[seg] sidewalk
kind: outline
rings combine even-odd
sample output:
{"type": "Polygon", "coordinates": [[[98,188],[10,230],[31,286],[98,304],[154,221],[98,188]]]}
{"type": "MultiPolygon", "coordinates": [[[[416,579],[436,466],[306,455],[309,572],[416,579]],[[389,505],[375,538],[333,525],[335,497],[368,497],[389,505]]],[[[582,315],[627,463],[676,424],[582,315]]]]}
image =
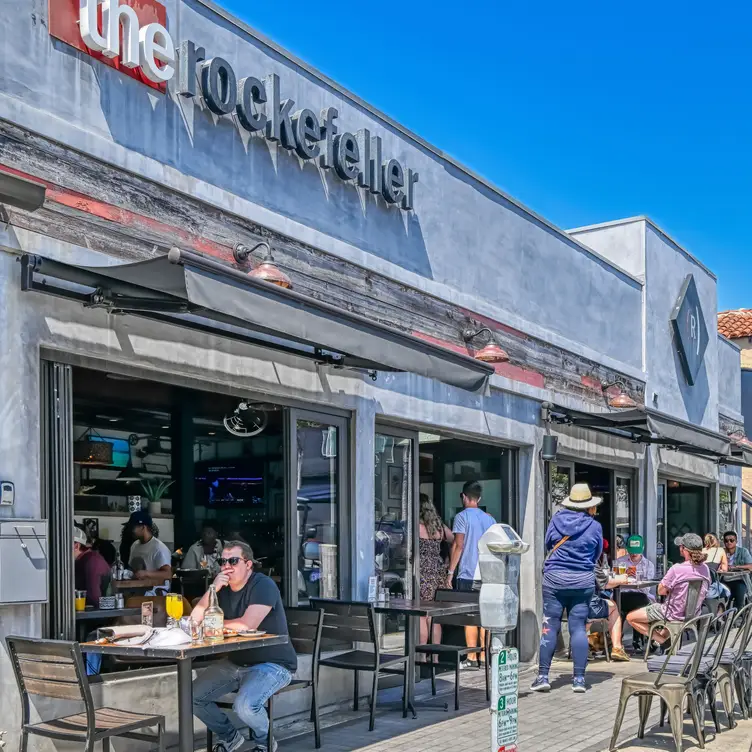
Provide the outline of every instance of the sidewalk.
{"type": "MultiPolygon", "coordinates": [[[[588,678],[591,690],[583,695],[574,694],[569,687],[569,663],[556,663],[552,672],[553,690],[547,694],[532,693],[527,689],[533,674],[521,675],[519,711],[519,752],[604,752],[609,745],[622,677],[644,669],[644,663],[637,661],[627,664],[598,662],[589,665],[588,678]]],[[[347,721],[322,730],[322,752],[426,752],[456,748],[469,752],[490,752],[490,715],[485,693],[483,675],[475,670],[461,674],[460,712],[418,709],[418,719],[403,719],[398,712],[386,711],[378,713],[374,732],[369,732],[366,713],[343,712],[335,717],[347,721]]],[[[633,700],[628,709],[619,739],[619,752],[637,752],[641,750],[674,750],[673,741],[667,725],[662,729],[658,727],[657,702],[644,740],[637,740],[637,702],[633,700]]],[[[738,728],[723,731],[717,739],[708,713],[706,731],[708,752],[752,752],[752,721],[745,721],[737,714],[738,728]]],[[[280,742],[279,752],[315,749],[312,735],[293,737],[280,742]]],[[[684,752],[693,752],[697,749],[691,722],[687,721],[684,732],[684,752]]],[[[452,707],[453,681],[441,680],[439,690],[452,707]]],[[[430,684],[425,681],[417,685],[419,699],[430,698],[430,684]]],[[[395,689],[380,693],[379,702],[386,702],[399,697],[395,689]]]]}

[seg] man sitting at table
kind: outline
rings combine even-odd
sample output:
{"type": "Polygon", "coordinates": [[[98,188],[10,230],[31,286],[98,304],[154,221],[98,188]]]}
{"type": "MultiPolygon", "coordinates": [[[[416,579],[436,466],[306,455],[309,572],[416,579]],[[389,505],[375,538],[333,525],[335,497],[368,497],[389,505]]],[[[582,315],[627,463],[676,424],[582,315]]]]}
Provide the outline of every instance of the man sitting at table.
{"type": "Polygon", "coordinates": [[[74,567],[75,589],[86,591],[86,603],[91,606],[98,607],[100,597],[105,594],[103,590],[111,577],[111,569],[101,554],[91,548],[84,530],[74,524],[73,537],[74,567]]]}
{"type": "MultiPolygon", "coordinates": [[[[216,752],[236,752],[246,741],[225,712],[215,702],[228,693],[238,692],[232,710],[249,729],[254,752],[267,752],[265,741],[270,723],[264,706],[268,698],[289,684],[297,667],[297,657],[292,644],[288,644],[230,652],[227,658],[212,664],[200,674],[194,685],[194,713],[217,738],[216,752]]],[[[274,635],[288,635],[286,617],[279,590],[271,578],[254,570],[253,551],[248,544],[238,541],[227,541],[218,562],[221,570],[214,581],[220,607],[224,613],[225,627],[237,631],[258,629],[274,635]]],[[[200,623],[209,604],[208,592],[192,611],[191,617],[200,623]]]]}
{"type": "MultiPolygon", "coordinates": [[[[752,554],[745,548],[737,545],[737,533],[731,530],[724,533],[723,538],[729,569],[738,570],[744,570],[748,572],[752,569],[752,554]]],[[[746,580],[741,579],[739,580],[729,580],[724,582],[731,592],[733,600],[733,606],[738,609],[744,608],[745,603],[745,599],[747,592],[746,580]]]]}
{"type": "Polygon", "coordinates": [[[153,522],[151,516],[143,511],[131,513],[128,524],[132,530],[135,540],[130,549],[129,566],[134,573],[135,578],[169,590],[170,582],[172,577],[171,554],[167,546],[152,533],[153,522]]]}
{"type": "MultiPolygon", "coordinates": [[[[644,556],[644,539],[638,535],[632,535],[627,538],[625,545],[627,553],[614,561],[614,570],[620,565],[625,567],[627,576],[632,577],[639,581],[653,580],[655,576],[655,565],[644,556]]],[[[645,607],[656,600],[651,588],[632,588],[624,585],[621,589],[621,616],[624,620],[627,614],[637,609],[645,607]]],[[[638,635],[633,635],[633,647],[639,651],[640,647],[638,635]]]]}

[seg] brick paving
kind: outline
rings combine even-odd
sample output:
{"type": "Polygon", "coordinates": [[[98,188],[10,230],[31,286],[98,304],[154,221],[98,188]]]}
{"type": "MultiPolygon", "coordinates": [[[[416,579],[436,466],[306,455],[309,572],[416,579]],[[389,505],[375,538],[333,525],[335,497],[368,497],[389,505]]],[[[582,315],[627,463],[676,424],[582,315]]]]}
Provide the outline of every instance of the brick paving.
{"type": "MultiPolygon", "coordinates": [[[[519,723],[519,751],[525,752],[604,752],[609,746],[622,676],[645,669],[643,663],[618,664],[600,661],[589,664],[588,679],[592,689],[584,695],[574,695],[569,685],[571,665],[564,662],[555,663],[552,671],[553,687],[549,694],[530,693],[528,689],[533,673],[523,673],[520,680],[519,723]]],[[[490,713],[486,702],[483,675],[476,671],[467,671],[461,677],[460,712],[418,709],[418,719],[403,719],[400,713],[386,710],[377,712],[375,731],[368,732],[367,713],[347,711],[325,717],[322,732],[322,752],[430,752],[455,747],[467,752],[490,752],[490,713]]],[[[658,727],[657,702],[644,740],[637,740],[637,702],[633,700],[628,709],[619,739],[619,752],[636,752],[640,750],[675,750],[668,726],[662,729],[658,727]]],[[[716,740],[708,714],[706,749],[711,752],[752,752],[752,721],[743,721],[737,714],[738,728],[723,731],[716,740]]],[[[312,734],[291,736],[280,741],[279,752],[314,749],[312,734]]],[[[691,722],[686,722],[683,752],[693,752],[697,749],[691,722]]],[[[441,696],[453,706],[453,679],[442,679],[439,685],[441,696]]],[[[417,685],[418,699],[430,699],[430,683],[424,680],[417,685]]],[[[378,701],[385,702],[399,698],[398,690],[383,690],[378,701]]],[[[279,736],[296,732],[286,728],[279,736]]]]}

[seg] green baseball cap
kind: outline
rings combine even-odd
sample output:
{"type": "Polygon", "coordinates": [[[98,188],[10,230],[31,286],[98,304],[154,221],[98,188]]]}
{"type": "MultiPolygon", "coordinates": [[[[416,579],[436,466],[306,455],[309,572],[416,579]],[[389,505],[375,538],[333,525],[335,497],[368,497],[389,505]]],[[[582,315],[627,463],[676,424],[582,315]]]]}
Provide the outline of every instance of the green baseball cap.
{"type": "Polygon", "coordinates": [[[627,539],[626,544],[626,549],[629,554],[643,554],[645,546],[643,538],[639,535],[632,535],[627,539]]]}

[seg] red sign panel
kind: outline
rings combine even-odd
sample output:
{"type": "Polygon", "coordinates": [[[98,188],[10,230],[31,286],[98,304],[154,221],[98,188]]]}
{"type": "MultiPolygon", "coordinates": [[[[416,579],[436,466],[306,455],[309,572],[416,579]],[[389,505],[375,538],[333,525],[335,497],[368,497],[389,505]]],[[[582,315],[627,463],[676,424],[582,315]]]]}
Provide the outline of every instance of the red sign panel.
{"type": "MultiPolygon", "coordinates": [[[[49,0],[49,32],[52,36],[93,57],[105,64],[147,85],[164,93],[166,89],[166,84],[157,84],[146,78],[138,68],[129,68],[121,64],[119,59],[112,59],[87,47],[82,40],[79,25],[79,12],[80,0],[49,0]]],[[[141,26],[156,22],[167,28],[166,7],[158,0],[120,0],[120,5],[127,5],[133,8],[139,20],[141,26]]],[[[99,27],[101,31],[101,7],[99,13],[99,27]]]]}

